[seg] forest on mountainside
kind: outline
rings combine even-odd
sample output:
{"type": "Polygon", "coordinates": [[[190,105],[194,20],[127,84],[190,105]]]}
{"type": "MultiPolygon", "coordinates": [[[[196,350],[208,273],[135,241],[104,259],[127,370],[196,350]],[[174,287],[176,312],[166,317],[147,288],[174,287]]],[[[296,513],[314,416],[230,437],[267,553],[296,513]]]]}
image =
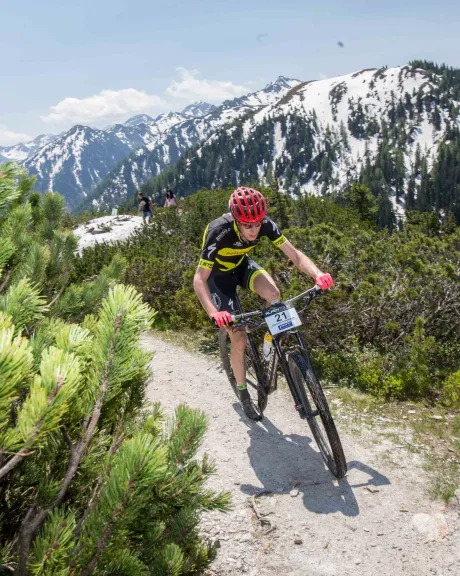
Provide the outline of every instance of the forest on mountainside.
{"type": "MultiPolygon", "coordinates": [[[[237,120],[231,127],[220,131],[206,143],[190,150],[173,165],[139,188],[146,194],[155,198],[161,198],[167,188],[173,188],[178,195],[186,196],[202,188],[218,188],[241,183],[271,186],[277,179],[283,190],[300,197],[301,187],[314,180],[316,188],[325,196],[340,195],[342,188],[351,186],[355,181],[364,184],[371,189],[380,206],[379,222],[391,230],[397,221],[393,201],[404,209],[438,213],[444,217],[451,212],[460,224],[460,131],[457,121],[459,116],[460,70],[415,60],[410,65],[413,70],[421,68],[433,79],[433,85],[428,92],[422,87],[413,93],[397,94],[393,92],[384,118],[375,118],[360,100],[348,99],[348,122],[341,121],[335,126],[327,126],[320,138],[316,111],[304,117],[296,113],[266,117],[252,129],[250,138],[245,138],[244,119],[237,120]],[[360,169],[356,172],[356,166],[345,164],[346,181],[340,183],[335,175],[335,167],[343,163],[350,146],[348,134],[366,143],[360,169]],[[432,161],[430,151],[413,142],[425,119],[442,137],[432,161]],[[273,160],[275,145],[275,131],[279,124],[288,154],[273,160]],[[413,144],[415,148],[414,158],[409,167],[405,155],[413,144]],[[377,151],[371,153],[369,142],[377,136],[377,151]]],[[[330,97],[334,107],[344,96],[337,85],[330,97]]]]}

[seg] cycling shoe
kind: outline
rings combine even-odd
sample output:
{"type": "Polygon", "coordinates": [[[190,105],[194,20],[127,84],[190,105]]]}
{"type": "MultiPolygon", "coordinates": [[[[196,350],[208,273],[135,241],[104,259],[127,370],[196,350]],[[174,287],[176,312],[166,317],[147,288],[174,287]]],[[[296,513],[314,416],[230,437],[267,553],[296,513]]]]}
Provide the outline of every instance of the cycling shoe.
{"type": "Polygon", "coordinates": [[[263,415],[258,412],[255,407],[251,399],[251,398],[240,400],[245,416],[251,420],[256,421],[260,421],[263,419],[263,415]]]}

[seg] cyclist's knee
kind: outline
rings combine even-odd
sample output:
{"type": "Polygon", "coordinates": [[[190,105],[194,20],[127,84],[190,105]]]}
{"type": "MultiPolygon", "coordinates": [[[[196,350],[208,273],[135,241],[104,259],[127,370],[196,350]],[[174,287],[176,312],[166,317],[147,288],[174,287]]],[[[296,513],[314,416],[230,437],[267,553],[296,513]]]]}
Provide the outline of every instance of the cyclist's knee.
{"type": "Polygon", "coordinates": [[[271,304],[272,302],[281,300],[280,299],[280,292],[276,286],[273,286],[271,290],[267,293],[266,298],[267,303],[271,304]]]}

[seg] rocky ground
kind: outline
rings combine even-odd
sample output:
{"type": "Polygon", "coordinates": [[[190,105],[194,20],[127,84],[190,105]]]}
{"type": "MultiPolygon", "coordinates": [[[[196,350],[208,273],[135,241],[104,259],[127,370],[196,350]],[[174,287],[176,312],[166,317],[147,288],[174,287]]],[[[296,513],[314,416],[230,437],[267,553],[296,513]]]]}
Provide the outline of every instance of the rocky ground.
{"type": "Polygon", "coordinates": [[[151,400],[160,400],[165,410],[171,412],[178,403],[184,402],[193,407],[203,409],[209,416],[210,424],[203,448],[216,461],[218,473],[211,481],[212,489],[232,491],[234,510],[228,514],[210,513],[203,519],[203,531],[220,545],[218,558],[209,572],[209,576],[245,574],[253,576],[335,576],[342,575],[391,576],[460,575],[460,493],[446,507],[441,501],[431,501],[426,494],[427,479],[419,456],[379,435],[378,426],[353,431],[346,423],[346,406],[338,423],[349,471],[345,479],[337,481],[326,469],[306,423],[296,415],[289,392],[281,388],[272,395],[262,423],[252,423],[244,417],[219,362],[206,356],[188,351],[153,334],[144,337],[145,348],[155,351],[149,394],[151,400]]]}

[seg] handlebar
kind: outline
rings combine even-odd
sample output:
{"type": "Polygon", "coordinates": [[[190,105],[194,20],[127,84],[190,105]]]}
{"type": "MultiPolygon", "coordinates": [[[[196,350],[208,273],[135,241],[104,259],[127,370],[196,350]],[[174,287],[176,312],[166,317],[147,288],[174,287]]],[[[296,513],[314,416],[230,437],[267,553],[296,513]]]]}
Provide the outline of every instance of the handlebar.
{"type": "MultiPolygon", "coordinates": [[[[300,312],[304,310],[310,303],[313,299],[318,297],[323,294],[323,290],[319,286],[315,285],[315,286],[300,294],[290,299],[285,301],[284,303],[288,308],[291,307],[293,303],[301,299],[305,298],[304,305],[300,312]]],[[[233,323],[239,323],[241,326],[241,321],[249,320],[258,316],[263,317],[264,310],[259,310],[237,315],[232,315],[232,319],[233,323]]],[[[262,325],[264,322],[259,323],[262,325]]]]}

